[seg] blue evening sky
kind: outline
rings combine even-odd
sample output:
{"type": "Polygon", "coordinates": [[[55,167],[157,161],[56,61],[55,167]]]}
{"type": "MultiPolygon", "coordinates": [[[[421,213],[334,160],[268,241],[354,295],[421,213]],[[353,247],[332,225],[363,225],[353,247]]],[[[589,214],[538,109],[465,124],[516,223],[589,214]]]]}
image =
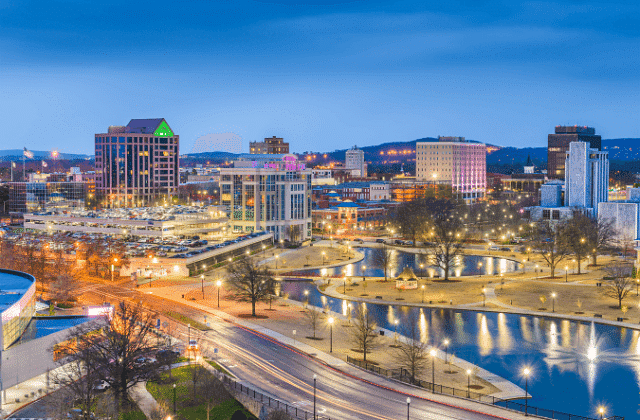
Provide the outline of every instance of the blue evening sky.
{"type": "Polygon", "coordinates": [[[64,152],[93,153],[93,134],[106,132],[108,125],[124,125],[132,118],[164,117],[181,139],[181,152],[240,148],[223,138],[241,139],[243,151],[249,142],[273,135],[285,137],[295,152],[330,150],[441,135],[456,135],[500,145],[546,146],[547,136],[558,124],[594,126],[602,138],[640,137],[640,4],[637,0],[588,2],[438,1],[341,1],[337,0],[191,1],[114,1],[62,0],[34,1],[4,0],[0,2],[0,122],[2,126],[0,149],[27,147],[38,151],[56,148],[64,152]]]}

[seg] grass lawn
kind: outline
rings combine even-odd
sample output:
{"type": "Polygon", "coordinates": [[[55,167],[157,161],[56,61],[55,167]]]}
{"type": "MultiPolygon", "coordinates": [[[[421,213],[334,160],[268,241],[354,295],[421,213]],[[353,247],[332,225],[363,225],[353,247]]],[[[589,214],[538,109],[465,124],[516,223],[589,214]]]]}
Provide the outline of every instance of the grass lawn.
{"type": "Polygon", "coordinates": [[[221,366],[214,361],[207,359],[205,359],[207,363],[209,363],[212,367],[221,372],[229,376],[234,377],[234,375],[229,372],[221,366]]]}
{"type": "MultiPolygon", "coordinates": [[[[158,402],[172,410],[173,408],[173,384],[176,383],[176,409],[177,407],[176,419],[195,420],[199,419],[206,420],[206,411],[207,403],[205,402],[194,406],[193,391],[193,385],[190,367],[185,366],[171,370],[174,382],[168,380],[169,374],[164,372],[161,376],[161,383],[147,382],[147,389],[158,402]]],[[[210,420],[230,420],[231,416],[238,410],[242,410],[250,420],[256,418],[236,400],[231,398],[217,403],[212,409],[210,413],[210,420]]],[[[123,419],[126,420],[139,420],[137,419],[123,419]]]]}
{"type": "Polygon", "coordinates": [[[190,324],[192,327],[202,331],[208,331],[212,329],[201,322],[196,321],[191,318],[176,312],[168,311],[164,314],[183,323],[190,324]]]}

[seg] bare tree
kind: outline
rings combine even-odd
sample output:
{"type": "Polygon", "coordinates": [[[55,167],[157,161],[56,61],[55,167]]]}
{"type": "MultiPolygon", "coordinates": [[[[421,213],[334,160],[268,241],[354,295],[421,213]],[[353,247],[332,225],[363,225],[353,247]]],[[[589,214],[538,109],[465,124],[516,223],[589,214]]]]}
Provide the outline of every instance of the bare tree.
{"type": "Polygon", "coordinates": [[[622,309],[622,302],[624,299],[632,289],[633,281],[630,276],[631,274],[631,267],[627,265],[615,264],[605,268],[605,271],[609,279],[604,283],[602,291],[605,296],[619,300],[618,301],[618,309],[622,309]]]}
{"type": "Polygon", "coordinates": [[[318,311],[315,307],[311,306],[306,308],[305,313],[305,318],[309,327],[310,327],[313,333],[313,340],[317,339],[316,335],[318,327],[319,327],[322,319],[322,312],[318,311]]]}
{"type": "Polygon", "coordinates": [[[573,218],[566,222],[563,231],[564,240],[568,249],[574,253],[577,262],[578,270],[578,274],[581,274],[581,261],[590,253],[592,253],[593,245],[590,240],[593,234],[590,235],[591,231],[595,228],[596,222],[592,219],[582,214],[576,214],[573,218]]]}
{"type": "Polygon", "coordinates": [[[430,253],[434,256],[435,262],[444,272],[444,280],[448,281],[451,268],[455,265],[455,260],[464,253],[463,245],[467,238],[467,232],[464,225],[464,219],[459,210],[441,203],[440,210],[432,215],[429,220],[430,228],[425,237],[425,244],[430,253]]]}
{"type": "Polygon", "coordinates": [[[621,248],[622,248],[623,252],[623,256],[626,260],[627,254],[629,249],[633,249],[633,247],[635,243],[635,238],[632,234],[628,232],[624,232],[619,238],[618,243],[621,248]]]}
{"type": "Polygon", "coordinates": [[[369,312],[365,304],[361,302],[357,307],[353,325],[354,325],[354,328],[350,329],[351,336],[358,349],[363,352],[363,359],[366,363],[366,357],[368,352],[372,351],[376,343],[378,337],[376,334],[377,325],[373,317],[369,312]]]}
{"type": "Polygon", "coordinates": [[[230,399],[231,399],[231,396],[224,386],[222,382],[213,375],[208,374],[200,381],[200,385],[198,393],[202,398],[206,400],[207,406],[207,420],[210,420],[210,410],[218,404],[230,399]]]}
{"type": "Polygon", "coordinates": [[[268,300],[270,295],[274,294],[274,280],[272,274],[266,266],[262,268],[256,265],[253,260],[244,256],[228,266],[227,270],[229,275],[228,281],[233,288],[229,296],[238,301],[247,301],[252,303],[252,316],[256,317],[255,307],[257,302],[268,300]]]}
{"type": "MultiPolygon", "coordinates": [[[[90,357],[82,357],[71,360],[60,369],[54,370],[51,378],[53,383],[60,386],[62,395],[61,403],[63,411],[67,411],[73,408],[79,408],[82,412],[81,417],[85,420],[90,420],[93,416],[92,411],[93,411],[99,396],[99,392],[96,386],[101,377],[101,373],[98,367],[94,365],[85,363],[90,357]]],[[[91,348],[79,348],[77,351],[81,353],[91,352],[91,348]]]]}
{"type": "Polygon", "coordinates": [[[382,244],[382,247],[374,251],[373,259],[375,263],[383,268],[385,280],[384,281],[386,282],[388,278],[388,271],[392,263],[393,254],[393,250],[386,245],[387,244],[382,244]]]}
{"type": "Polygon", "coordinates": [[[132,305],[122,301],[115,309],[112,317],[106,319],[102,328],[95,330],[96,326],[92,323],[84,324],[74,328],[70,333],[65,341],[55,346],[54,351],[63,356],[58,362],[62,365],[69,361],[77,360],[85,366],[91,366],[99,372],[100,379],[106,381],[112,390],[116,401],[116,408],[120,413],[127,403],[128,390],[136,384],[148,380],[157,370],[157,363],[141,363],[139,359],[150,354],[156,354],[159,347],[151,332],[153,327],[152,316],[144,311],[140,305],[132,305]]]}
{"type": "Polygon", "coordinates": [[[409,202],[403,203],[394,211],[389,214],[389,224],[397,229],[402,236],[411,238],[414,246],[416,245],[418,236],[421,234],[424,228],[425,216],[424,208],[426,207],[423,199],[419,199],[409,202]]]}
{"type": "Polygon", "coordinates": [[[560,262],[568,256],[569,250],[563,236],[564,225],[561,221],[556,224],[552,224],[548,222],[540,222],[533,234],[533,244],[534,251],[540,255],[550,267],[551,273],[551,277],[555,277],[555,269],[560,262]]]}
{"type": "Polygon", "coordinates": [[[197,390],[198,386],[202,381],[205,377],[210,375],[208,371],[202,366],[196,363],[191,365],[191,378],[193,386],[193,399],[195,400],[197,397],[197,390]]]}
{"type": "Polygon", "coordinates": [[[70,273],[64,268],[54,277],[51,282],[50,291],[51,298],[59,302],[71,300],[74,296],[79,283],[71,273],[70,273]]]}
{"type": "Polygon", "coordinates": [[[401,340],[397,349],[397,357],[402,367],[408,370],[411,376],[411,382],[414,383],[417,376],[424,371],[428,362],[428,347],[426,343],[420,340],[419,321],[418,316],[413,313],[408,321],[408,326],[409,330],[405,340],[401,340]]]}
{"type": "Polygon", "coordinates": [[[614,220],[610,219],[604,219],[598,218],[587,233],[591,247],[593,248],[591,250],[594,267],[597,265],[597,257],[600,252],[611,245],[615,236],[616,236],[617,232],[614,226],[614,220]]]}

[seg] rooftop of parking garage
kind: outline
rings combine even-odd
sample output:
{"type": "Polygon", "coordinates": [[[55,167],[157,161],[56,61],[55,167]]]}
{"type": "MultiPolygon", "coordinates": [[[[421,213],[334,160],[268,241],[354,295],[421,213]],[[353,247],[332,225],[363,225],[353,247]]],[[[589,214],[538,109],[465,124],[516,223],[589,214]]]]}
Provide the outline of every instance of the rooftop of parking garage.
{"type": "Polygon", "coordinates": [[[34,212],[33,216],[57,216],[81,218],[118,219],[148,221],[166,221],[193,218],[210,217],[216,214],[223,213],[223,209],[218,206],[192,206],[175,205],[171,206],[162,206],[148,207],[107,209],[99,210],[70,209],[60,210],[51,210],[44,212],[34,212]]]}

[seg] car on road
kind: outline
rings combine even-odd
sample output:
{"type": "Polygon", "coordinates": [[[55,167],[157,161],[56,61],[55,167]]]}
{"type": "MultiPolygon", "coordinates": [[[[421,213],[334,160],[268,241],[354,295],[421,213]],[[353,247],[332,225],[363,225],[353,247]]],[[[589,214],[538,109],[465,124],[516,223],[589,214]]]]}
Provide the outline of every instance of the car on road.
{"type": "Polygon", "coordinates": [[[95,384],[93,389],[100,392],[103,392],[110,388],[110,384],[107,382],[103,380],[99,381],[95,384]]]}
{"type": "Polygon", "coordinates": [[[197,351],[198,349],[198,345],[197,340],[193,339],[192,338],[189,342],[187,349],[189,351],[197,351]]]}

